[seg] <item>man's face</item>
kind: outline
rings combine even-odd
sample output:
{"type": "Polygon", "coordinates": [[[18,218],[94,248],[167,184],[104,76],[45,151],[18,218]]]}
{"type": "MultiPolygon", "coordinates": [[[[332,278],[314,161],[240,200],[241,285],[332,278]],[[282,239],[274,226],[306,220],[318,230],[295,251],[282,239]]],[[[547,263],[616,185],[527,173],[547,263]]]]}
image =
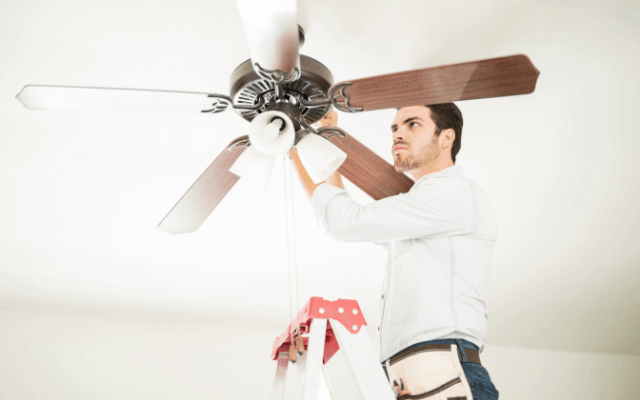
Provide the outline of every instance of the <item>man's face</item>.
{"type": "Polygon", "coordinates": [[[437,128],[431,117],[431,112],[429,108],[422,106],[411,106],[402,108],[398,110],[392,124],[391,128],[393,135],[392,155],[393,155],[395,169],[399,172],[410,172],[433,163],[440,155],[440,149],[438,138],[435,134],[437,128]]]}

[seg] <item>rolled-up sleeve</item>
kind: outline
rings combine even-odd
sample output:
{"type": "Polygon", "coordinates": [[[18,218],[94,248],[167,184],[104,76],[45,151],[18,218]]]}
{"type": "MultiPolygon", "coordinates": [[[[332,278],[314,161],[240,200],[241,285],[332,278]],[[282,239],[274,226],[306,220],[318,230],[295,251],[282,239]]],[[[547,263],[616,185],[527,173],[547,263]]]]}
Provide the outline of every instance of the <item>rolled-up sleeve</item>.
{"type": "Polygon", "coordinates": [[[311,200],[311,204],[319,224],[325,228],[327,228],[326,211],[328,203],[336,196],[340,195],[344,195],[350,198],[347,194],[345,190],[336,187],[327,183],[323,183],[314,190],[311,200]]]}
{"type": "Polygon", "coordinates": [[[364,205],[356,203],[345,191],[324,183],[315,189],[312,199],[312,204],[320,225],[324,227],[327,233],[336,240],[352,242],[384,242],[423,237],[435,237],[469,233],[474,227],[475,204],[473,191],[470,185],[462,178],[451,174],[425,180],[406,193],[389,197],[364,205]]]}

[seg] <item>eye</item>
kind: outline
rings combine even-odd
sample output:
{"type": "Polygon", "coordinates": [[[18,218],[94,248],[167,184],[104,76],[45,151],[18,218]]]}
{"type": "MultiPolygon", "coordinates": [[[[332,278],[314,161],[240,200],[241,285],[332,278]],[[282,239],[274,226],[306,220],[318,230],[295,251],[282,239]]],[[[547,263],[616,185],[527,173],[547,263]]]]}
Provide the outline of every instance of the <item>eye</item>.
{"type": "Polygon", "coordinates": [[[420,124],[414,121],[410,123],[410,125],[412,128],[415,124],[415,126],[420,126],[420,124]]]}

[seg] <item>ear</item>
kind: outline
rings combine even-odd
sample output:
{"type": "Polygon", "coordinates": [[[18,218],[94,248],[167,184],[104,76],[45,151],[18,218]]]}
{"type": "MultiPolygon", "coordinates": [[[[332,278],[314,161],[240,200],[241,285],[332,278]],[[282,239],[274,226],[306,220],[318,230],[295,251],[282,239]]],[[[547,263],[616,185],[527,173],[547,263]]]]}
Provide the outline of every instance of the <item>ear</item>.
{"type": "Polygon", "coordinates": [[[451,147],[455,139],[455,131],[452,129],[447,129],[440,132],[440,143],[441,149],[445,149],[446,148],[451,147]]]}

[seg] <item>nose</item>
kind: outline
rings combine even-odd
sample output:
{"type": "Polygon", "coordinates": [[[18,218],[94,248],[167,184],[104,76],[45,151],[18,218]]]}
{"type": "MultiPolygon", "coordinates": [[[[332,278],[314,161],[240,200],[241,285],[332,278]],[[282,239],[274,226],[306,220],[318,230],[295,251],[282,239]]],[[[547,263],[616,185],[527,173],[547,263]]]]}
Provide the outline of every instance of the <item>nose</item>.
{"type": "Polygon", "coordinates": [[[402,128],[398,128],[394,133],[393,131],[393,141],[396,142],[401,141],[404,139],[404,135],[402,132],[402,128]]]}

